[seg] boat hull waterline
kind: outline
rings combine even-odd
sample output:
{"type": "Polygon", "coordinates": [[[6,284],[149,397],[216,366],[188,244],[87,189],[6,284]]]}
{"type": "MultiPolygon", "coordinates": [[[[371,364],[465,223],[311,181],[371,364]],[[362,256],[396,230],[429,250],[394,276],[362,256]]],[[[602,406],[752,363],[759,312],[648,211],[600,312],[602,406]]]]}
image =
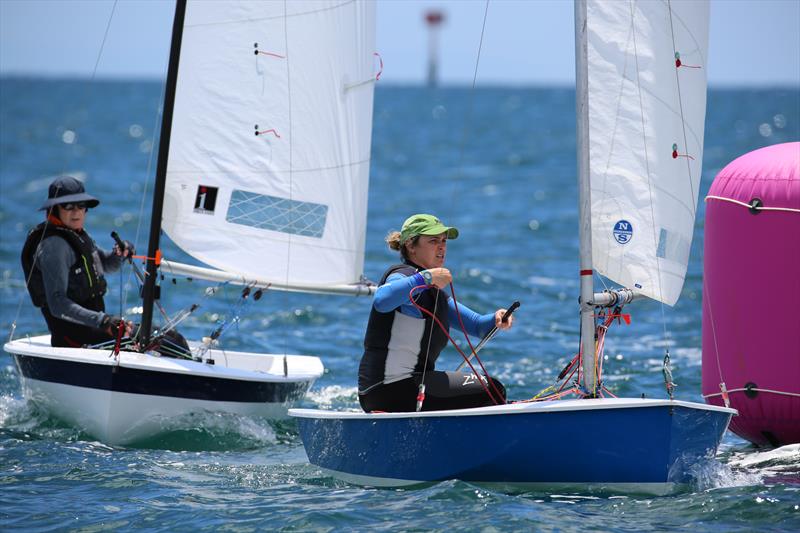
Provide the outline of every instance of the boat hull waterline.
{"type": "Polygon", "coordinates": [[[109,349],[51,348],[49,335],[25,339],[19,339],[5,344],[4,349],[13,356],[21,379],[24,396],[42,410],[77,427],[106,444],[126,445],[175,430],[196,427],[197,415],[226,414],[269,419],[285,418],[290,407],[303,396],[323,371],[322,362],[316,357],[292,355],[274,355],[214,350],[208,351],[215,364],[121,351],[117,362],[109,349]]]}
{"type": "Polygon", "coordinates": [[[571,487],[664,493],[691,482],[693,470],[714,454],[735,410],[682,401],[639,399],[589,399],[535,403],[523,403],[463,410],[414,413],[346,413],[306,409],[290,409],[289,414],[296,418],[309,460],[313,464],[348,482],[376,486],[401,486],[455,479],[475,483],[517,487],[571,487]],[[587,434],[594,436],[589,444],[584,440],[587,434]]]}

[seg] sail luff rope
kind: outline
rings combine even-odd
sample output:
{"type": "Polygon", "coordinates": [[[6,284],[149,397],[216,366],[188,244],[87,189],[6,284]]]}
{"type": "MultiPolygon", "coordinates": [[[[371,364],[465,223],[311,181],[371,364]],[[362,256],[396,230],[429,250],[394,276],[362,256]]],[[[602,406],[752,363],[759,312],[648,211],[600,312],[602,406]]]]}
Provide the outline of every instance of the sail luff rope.
{"type": "MultiPolygon", "coordinates": [[[[289,201],[293,202],[293,149],[292,106],[291,75],[290,69],[291,55],[289,51],[288,36],[288,5],[287,0],[284,0],[284,16],[283,20],[284,34],[284,48],[286,56],[285,66],[286,64],[288,110],[287,114],[288,118],[288,159],[289,163],[288,176],[289,185],[288,190],[289,201]]],[[[289,232],[287,244],[285,278],[285,284],[289,285],[290,269],[290,263],[292,244],[292,234],[289,232]]],[[[288,328],[283,328],[283,333],[284,355],[288,352],[289,335],[288,328]]]]}
{"type": "MultiPolygon", "coordinates": [[[[642,138],[645,155],[645,163],[648,189],[650,196],[651,225],[654,249],[657,249],[656,226],[655,214],[653,206],[653,183],[649,165],[649,156],[647,148],[646,128],[644,112],[644,107],[642,99],[642,90],[640,78],[640,72],[638,60],[638,50],[636,42],[636,33],[634,24],[633,35],[634,55],[636,75],[636,84],[639,97],[640,114],[642,125],[642,138]]],[[[657,284],[661,314],[662,320],[661,320],[667,357],[669,353],[669,343],[666,325],[665,305],[663,301],[662,278],[659,259],[656,256],[656,264],[658,284],[657,284]]],[[[635,17],[635,10],[633,2],[630,2],[631,12],[631,20],[633,21],[635,17]]],[[[681,110],[681,118],[683,122],[682,108],[681,110]]]]}
{"type": "MultiPolygon", "coordinates": [[[[38,254],[34,253],[34,261],[30,273],[25,280],[25,289],[20,296],[17,307],[14,319],[11,324],[8,341],[11,342],[13,338],[19,316],[21,312],[21,308],[26,298],[27,287],[29,286],[30,280],[33,274],[38,254]]],[[[112,7],[100,46],[97,55],[90,79],[90,83],[95,80],[96,74],[102,55],[110,27],[118,0],[114,0],[112,7]]],[[[43,239],[47,231],[43,232],[35,250],[37,250],[43,239]]],[[[49,219],[45,219],[45,231],[49,223],[49,219]]],[[[64,174],[63,164],[61,174],[64,174]]]]}

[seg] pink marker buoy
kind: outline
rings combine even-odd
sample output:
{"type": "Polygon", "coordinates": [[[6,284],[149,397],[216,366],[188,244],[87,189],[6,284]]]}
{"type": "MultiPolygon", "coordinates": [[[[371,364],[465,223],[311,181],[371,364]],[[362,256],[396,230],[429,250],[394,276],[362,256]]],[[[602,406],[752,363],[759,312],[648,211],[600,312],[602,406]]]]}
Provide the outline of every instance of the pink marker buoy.
{"type": "Polygon", "coordinates": [[[756,444],[777,446],[800,442],[800,141],[766,147],[743,155],[726,166],[716,177],[706,198],[702,335],[702,391],[707,403],[723,406],[727,398],[740,415],[731,420],[730,428],[736,434],[756,444]]]}

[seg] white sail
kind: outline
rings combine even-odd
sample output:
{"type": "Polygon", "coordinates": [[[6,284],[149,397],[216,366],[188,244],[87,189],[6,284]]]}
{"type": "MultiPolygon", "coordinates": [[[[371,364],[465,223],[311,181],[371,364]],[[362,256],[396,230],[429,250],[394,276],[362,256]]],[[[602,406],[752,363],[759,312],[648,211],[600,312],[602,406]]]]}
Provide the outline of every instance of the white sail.
{"type": "Polygon", "coordinates": [[[706,72],[709,8],[706,1],[627,1],[605,2],[590,0],[587,4],[588,85],[592,244],[592,259],[595,270],[616,282],[670,305],[676,302],[682,289],[690,251],[701,175],[706,99],[706,72]]]}
{"type": "Polygon", "coordinates": [[[313,286],[350,284],[359,281],[363,267],[375,65],[375,3],[349,0],[322,0],[279,2],[189,1],[184,26],[173,118],[162,225],[174,242],[196,259],[221,270],[288,286],[300,284],[313,286]]]}

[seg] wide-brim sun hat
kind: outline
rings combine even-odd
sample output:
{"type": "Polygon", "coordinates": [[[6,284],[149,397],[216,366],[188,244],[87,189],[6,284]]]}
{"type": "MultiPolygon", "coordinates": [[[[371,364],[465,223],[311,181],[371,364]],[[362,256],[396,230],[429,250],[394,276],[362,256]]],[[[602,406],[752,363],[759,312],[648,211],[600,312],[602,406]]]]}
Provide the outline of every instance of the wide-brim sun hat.
{"type": "Polygon", "coordinates": [[[71,176],[60,176],[50,184],[48,192],[48,199],[38,210],[45,210],[60,204],[84,202],[88,208],[93,208],[100,204],[99,200],[85,192],[84,184],[79,180],[71,176]]]}
{"type": "Polygon", "coordinates": [[[401,229],[401,233],[400,242],[402,243],[418,235],[438,235],[446,233],[448,239],[456,239],[460,233],[457,228],[444,225],[437,217],[429,214],[415,214],[406,219],[401,229]]]}

